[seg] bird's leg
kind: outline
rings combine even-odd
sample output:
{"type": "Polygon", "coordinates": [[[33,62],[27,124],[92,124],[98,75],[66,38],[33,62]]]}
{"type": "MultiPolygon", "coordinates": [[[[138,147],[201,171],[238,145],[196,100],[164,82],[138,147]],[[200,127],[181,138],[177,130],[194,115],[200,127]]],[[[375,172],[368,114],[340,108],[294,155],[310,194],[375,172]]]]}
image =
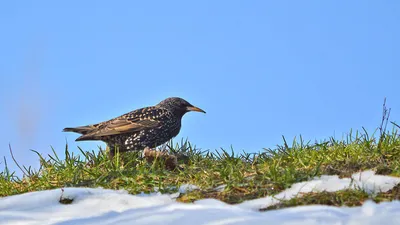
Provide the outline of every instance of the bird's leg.
{"type": "Polygon", "coordinates": [[[114,158],[115,154],[115,149],[114,145],[112,145],[108,144],[108,148],[109,152],[108,150],[109,156],[109,158],[110,160],[114,158]]]}
{"type": "Polygon", "coordinates": [[[120,152],[119,150],[119,146],[114,144],[107,144],[109,149],[109,158],[112,159],[113,159],[116,153],[120,152]]]}

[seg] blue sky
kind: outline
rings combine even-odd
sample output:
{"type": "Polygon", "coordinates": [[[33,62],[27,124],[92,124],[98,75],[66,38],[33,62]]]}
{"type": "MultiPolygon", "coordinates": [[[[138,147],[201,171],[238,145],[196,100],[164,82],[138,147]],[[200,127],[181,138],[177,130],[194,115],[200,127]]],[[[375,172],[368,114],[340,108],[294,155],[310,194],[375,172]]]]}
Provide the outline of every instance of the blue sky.
{"type": "Polygon", "coordinates": [[[37,167],[38,161],[31,148],[48,155],[52,146],[62,155],[66,140],[75,152],[77,144],[87,150],[95,149],[101,142],[73,142],[79,135],[60,132],[64,127],[83,125],[99,122],[115,117],[134,109],[155,104],[169,96],[179,96],[204,109],[208,114],[190,113],[183,118],[183,127],[177,140],[188,137],[194,144],[204,149],[233,148],[237,151],[257,152],[282,143],[282,134],[289,140],[301,134],[305,140],[320,140],[334,135],[340,138],[352,129],[359,129],[363,126],[372,131],[378,126],[384,97],[388,98],[388,106],[392,108],[391,120],[400,121],[399,85],[400,81],[400,1],[121,1],[111,3],[107,1],[58,1],[22,2],[9,1],[0,3],[0,26],[2,30],[0,38],[0,98],[2,125],[0,132],[0,154],[9,160],[8,143],[12,144],[15,156],[21,164],[37,167]]]}

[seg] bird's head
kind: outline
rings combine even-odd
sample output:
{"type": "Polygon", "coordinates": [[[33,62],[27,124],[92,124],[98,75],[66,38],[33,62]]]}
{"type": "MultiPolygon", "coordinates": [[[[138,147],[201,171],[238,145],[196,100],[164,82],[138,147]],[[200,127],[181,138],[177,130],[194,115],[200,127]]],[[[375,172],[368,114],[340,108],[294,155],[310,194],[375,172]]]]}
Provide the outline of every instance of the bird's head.
{"type": "Polygon", "coordinates": [[[177,114],[181,114],[182,115],[186,113],[187,112],[194,111],[199,112],[206,113],[205,111],[195,106],[194,106],[185,100],[181,98],[177,97],[171,97],[162,101],[158,104],[156,105],[159,107],[165,108],[177,114]]]}

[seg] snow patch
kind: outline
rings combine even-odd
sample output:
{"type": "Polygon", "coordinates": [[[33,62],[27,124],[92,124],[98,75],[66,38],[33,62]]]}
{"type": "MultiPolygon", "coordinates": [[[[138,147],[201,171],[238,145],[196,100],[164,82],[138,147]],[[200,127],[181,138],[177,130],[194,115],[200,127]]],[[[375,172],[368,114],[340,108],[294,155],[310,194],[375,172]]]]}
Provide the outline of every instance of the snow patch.
{"type": "Polygon", "coordinates": [[[199,190],[200,188],[198,186],[191,184],[184,184],[180,186],[179,189],[179,193],[184,194],[188,192],[191,192],[195,190],[199,190]]]}
{"type": "MultiPolygon", "coordinates": [[[[149,194],[131,195],[124,191],[109,190],[98,188],[68,188],[34,192],[19,195],[0,198],[0,225],[10,224],[43,225],[47,224],[58,225],[82,224],[86,225],[127,224],[161,224],[171,224],[175,225],[186,224],[195,225],[199,224],[220,225],[228,224],[232,225],[245,224],[271,224],[328,224],[348,224],[352,225],[361,224],[400,224],[400,218],[397,214],[400,210],[400,202],[396,201],[377,204],[373,202],[366,202],[362,207],[333,207],[320,205],[304,206],[264,212],[259,212],[258,209],[276,203],[280,199],[288,199],[294,197],[299,193],[315,191],[335,191],[350,188],[361,188],[372,194],[382,191],[388,191],[400,182],[400,178],[377,175],[371,171],[356,173],[350,178],[341,179],[336,176],[322,176],[309,181],[295,184],[290,188],[273,197],[268,197],[249,201],[236,205],[230,205],[215,199],[207,199],[199,200],[192,204],[177,203],[171,195],[156,193],[149,194]],[[73,199],[72,204],[63,204],[59,202],[61,195],[65,198],[73,199]]],[[[182,190],[191,190],[198,188],[194,185],[183,185],[182,190]]]]}
{"type": "Polygon", "coordinates": [[[300,196],[305,193],[328,191],[326,192],[335,192],[340,190],[353,189],[361,189],[370,194],[375,194],[388,191],[398,184],[400,183],[400,178],[380,175],[376,175],[374,171],[366,171],[353,174],[350,178],[340,178],[335,175],[324,175],[320,177],[317,177],[310,181],[307,181],[294,184],[289,188],[274,196],[269,196],[253,200],[246,201],[238,205],[239,207],[256,210],[278,204],[282,200],[288,200],[300,196]]]}

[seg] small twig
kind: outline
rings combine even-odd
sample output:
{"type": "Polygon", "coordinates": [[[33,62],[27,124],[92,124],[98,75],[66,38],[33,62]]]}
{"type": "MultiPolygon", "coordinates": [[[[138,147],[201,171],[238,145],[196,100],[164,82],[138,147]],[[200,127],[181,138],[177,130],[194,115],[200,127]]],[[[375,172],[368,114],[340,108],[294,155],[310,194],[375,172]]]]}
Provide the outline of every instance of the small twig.
{"type": "Polygon", "coordinates": [[[22,172],[25,176],[30,176],[25,173],[25,172],[18,163],[15,158],[13,154],[12,147],[11,149],[11,145],[9,142],[9,150],[12,158],[14,162],[17,166],[22,172]]]}
{"type": "Polygon", "coordinates": [[[391,121],[392,124],[397,127],[400,128],[400,125],[396,124],[395,122],[391,121]]]}
{"type": "Polygon", "coordinates": [[[382,118],[381,123],[379,128],[381,136],[386,134],[385,133],[387,128],[388,121],[390,117],[391,108],[388,109],[386,106],[386,96],[384,99],[382,110],[382,118]]]}
{"type": "Polygon", "coordinates": [[[386,96],[384,99],[382,113],[382,118],[381,123],[379,128],[380,134],[379,140],[378,143],[378,149],[381,149],[381,146],[383,141],[386,136],[386,132],[387,126],[389,120],[391,109],[390,107],[389,110],[386,106],[386,96]]]}
{"type": "Polygon", "coordinates": [[[72,203],[74,199],[66,198],[63,197],[64,191],[63,187],[62,189],[61,187],[61,195],[59,201],[61,204],[70,204],[72,203]]]}

